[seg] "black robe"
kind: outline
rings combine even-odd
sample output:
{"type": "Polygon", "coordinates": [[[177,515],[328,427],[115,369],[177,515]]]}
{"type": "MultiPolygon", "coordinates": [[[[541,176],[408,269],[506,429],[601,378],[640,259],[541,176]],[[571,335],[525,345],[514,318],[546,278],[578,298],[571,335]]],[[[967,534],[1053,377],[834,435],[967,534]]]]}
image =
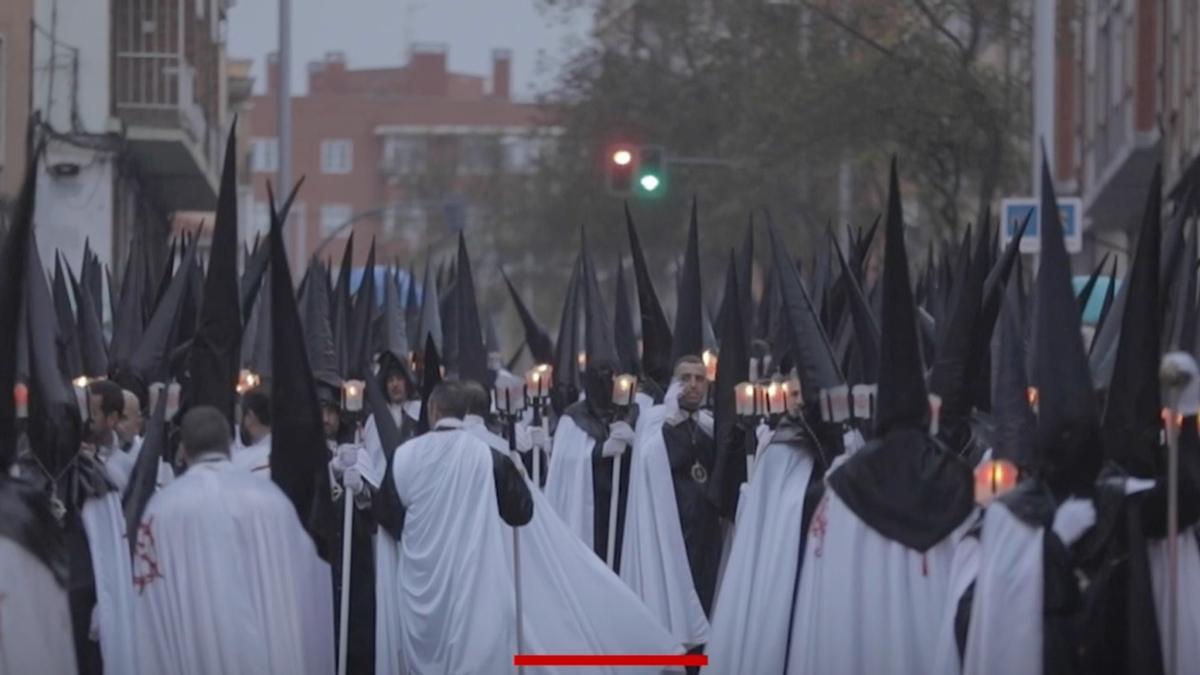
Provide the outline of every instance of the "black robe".
{"type": "Polygon", "coordinates": [[[710,615],[722,550],[722,535],[718,510],[706,495],[706,483],[716,464],[716,447],[712,436],[703,430],[693,418],[689,417],[673,426],[669,422],[663,425],[662,432],[668,456],[686,552],[694,585],[705,613],[710,615]]]}
{"type": "MultiPolygon", "coordinates": [[[[564,414],[594,441],[592,452],[593,502],[593,550],[602,560],[606,560],[615,459],[603,457],[602,448],[608,437],[608,423],[595,415],[583,400],[566,407],[564,414]]],[[[613,569],[619,573],[627,506],[632,447],[626,451],[622,461],[619,492],[613,569]]],[[[623,418],[631,427],[635,427],[640,409],[634,403],[623,418]]]]}

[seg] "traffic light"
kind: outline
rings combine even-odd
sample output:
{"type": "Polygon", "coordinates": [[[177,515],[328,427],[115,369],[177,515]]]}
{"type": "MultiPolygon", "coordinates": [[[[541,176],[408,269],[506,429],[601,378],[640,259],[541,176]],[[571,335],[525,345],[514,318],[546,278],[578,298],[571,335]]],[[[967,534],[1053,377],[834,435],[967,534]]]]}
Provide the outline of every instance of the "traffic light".
{"type": "Polygon", "coordinates": [[[665,180],[665,152],[660,146],[644,146],[640,148],[637,175],[638,187],[643,194],[650,195],[662,193],[665,180]]]}
{"type": "Polygon", "coordinates": [[[611,149],[607,157],[606,162],[609,192],[618,196],[628,195],[632,190],[635,170],[635,149],[627,146],[619,146],[611,149]]]}

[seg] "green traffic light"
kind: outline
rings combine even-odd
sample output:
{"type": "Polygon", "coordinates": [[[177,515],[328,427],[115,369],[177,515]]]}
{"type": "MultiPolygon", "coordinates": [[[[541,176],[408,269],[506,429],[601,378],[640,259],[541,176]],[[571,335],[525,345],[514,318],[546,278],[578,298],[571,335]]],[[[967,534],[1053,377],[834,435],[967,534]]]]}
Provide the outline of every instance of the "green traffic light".
{"type": "Polygon", "coordinates": [[[660,187],[661,183],[660,179],[656,175],[648,174],[641,177],[639,183],[644,190],[648,192],[652,192],[656,190],[660,187]]]}

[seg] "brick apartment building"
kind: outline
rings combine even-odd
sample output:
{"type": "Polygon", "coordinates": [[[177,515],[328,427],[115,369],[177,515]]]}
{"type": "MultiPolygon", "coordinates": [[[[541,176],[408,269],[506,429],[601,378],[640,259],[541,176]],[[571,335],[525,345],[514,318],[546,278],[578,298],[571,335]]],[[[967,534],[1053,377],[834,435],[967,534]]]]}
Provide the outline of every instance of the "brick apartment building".
{"type": "MultiPolygon", "coordinates": [[[[308,94],[292,98],[292,178],[306,177],[293,209],[288,232],[290,252],[300,262],[316,254],[325,259],[338,257],[351,230],[356,231],[356,260],[361,262],[372,235],[378,239],[379,262],[410,261],[413,253],[449,243],[460,229],[470,229],[473,243],[484,238],[473,233],[498,228],[513,215],[508,203],[515,188],[533,174],[538,158],[557,132],[539,105],[512,100],[511,52],[494,50],[490,77],[449,72],[445,47],[437,45],[415,45],[405,66],[379,69],[349,69],[343,55],[335,52],[308,66],[308,94]]],[[[274,56],[268,59],[266,92],[252,100],[250,162],[254,184],[253,225],[262,232],[268,227],[267,180],[275,181],[278,163],[276,104],[279,73],[274,56]]]]}
{"type": "Polygon", "coordinates": [[[1111,248],[1122,254],[1130,243],[1128,232],[1138,224],[1150,175],[1155,163],[1163,163],[1165,188],[1172,197],[1187,171],[1195,172],[1200,150],[1200,5],[1193,0],[1058,0],[1055,171],[1061,192],[1080,195],[1090,224],[1084,247],[1096,256],[1111,248]]]}

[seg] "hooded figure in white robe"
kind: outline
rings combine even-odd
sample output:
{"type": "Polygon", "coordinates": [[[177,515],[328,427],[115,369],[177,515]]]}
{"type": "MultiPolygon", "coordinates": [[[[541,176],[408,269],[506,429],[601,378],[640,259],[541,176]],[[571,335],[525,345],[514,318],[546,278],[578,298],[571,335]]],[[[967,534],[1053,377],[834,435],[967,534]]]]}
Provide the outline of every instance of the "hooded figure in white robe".
{"type": "Polygon", "coordinates": [[[439,384],[429,399],[430,419],[435,429],[398,447],[394,453],[391,479],[405,511],[403,533],[390,554],[393,570],[383,568],[390,556],[377,556],[377,672],[421,673],[508,673],[517,649],[513,579],[505,563],[505,522],[517,528],[529,522],[533,512],[530,490],[511,461],[462,429],[461,417],[467,413],[467,396],[460,384],[439,384]]]}
{"type": "Polygon", "coordinates": [[[335,670],[329,565],[320,559],[291,502],[276,485],[238,467],[229,461],[229,425],[216,409],[202,406],[192,409],[183,420],[182,441],[189,468],[183,475],[152,497],[138,528],[133,577],[136,599],[137,646],[140,672],[203,675],[209,673],[298,673],[327,674],[335,670]]]}
{"type": "Polygon", "coordinates": [[[761,451],[755,453],[754,471],[739,500],[729,556],[713,610],[711,636],[705,651],[709,657],[709,668],[715,673],[763,673],[784,671],[795,587],[800,571],[804,525],[814,505],[806,501],[814,475],[820,476],[819,460],[812,439],[797,426],[788,424],[763,435],[761,451]]]}
{"type": "Polygon", "coordinates": [[[73,644],[71,618],[66,589],[67,570],[66,553],[59,532],[44,495],[0,472],[0,568],[3,572],[0,576],[0,674],[43,673],[50,675],[75,675],[77,669],[73,644]]]}
{"type": "Polygon", "coordinates": [[[880,281],[883,297],[875,439],[831,468],[825,479],[826,494],[815,510],[809,530],[794,613],[787,668],[789,674],[809,673],[926,675],[934,666],[935,646],[949,584],[951,564],[956,545],[974,508],[970,467],[930,436],[930,412],[905,248],[898,182],[893,162],[887,218],[883,273],[880,281]]]}

